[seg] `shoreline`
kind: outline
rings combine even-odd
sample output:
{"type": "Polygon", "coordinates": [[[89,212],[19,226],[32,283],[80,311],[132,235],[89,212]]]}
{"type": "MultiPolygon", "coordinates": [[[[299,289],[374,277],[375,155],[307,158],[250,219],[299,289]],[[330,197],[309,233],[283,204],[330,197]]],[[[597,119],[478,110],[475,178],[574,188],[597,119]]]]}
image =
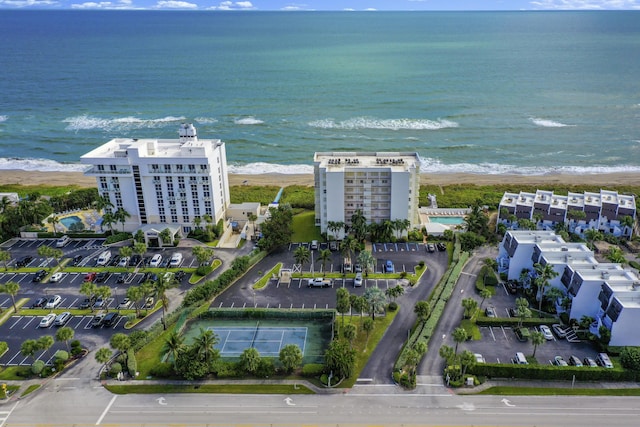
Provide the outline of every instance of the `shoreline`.
{"type": "MultiPolygon", "coordinates": [[[[540,185],[599,185],[603,187],[624,185],[633,186],[640,186],[640,173],[610,173],[581,175],[575,174],[521,175],[494,175],[463,173],[444,173],[438,174],[420,173],[420,185],[437,185],[441,186],[459,184],[494,185],[503,184],[540,185]]],[[[96,186],[96,181],[94,177],[84,175],[80,172],[51,172],[16,170],[0,170],[0,185],[14,185],[33,186],[38,185],[61,186],[77,185],[84,188],[96,186]]],[[[288,186],[292,185],[313,186],[313,174],[288,174],[267,173],[263,174],[228,174],[230,186],[248,185],[253,186],[288,186]]]]}

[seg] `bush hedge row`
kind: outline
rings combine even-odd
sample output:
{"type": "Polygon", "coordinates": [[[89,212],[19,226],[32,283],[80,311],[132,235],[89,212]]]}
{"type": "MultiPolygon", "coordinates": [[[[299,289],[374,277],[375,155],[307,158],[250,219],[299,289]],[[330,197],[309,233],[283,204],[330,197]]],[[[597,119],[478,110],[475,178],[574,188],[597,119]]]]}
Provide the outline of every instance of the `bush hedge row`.
{"type": "Polygon", "coordinates": [[[7,342],[1,341],[0,342],[0,356],[4,354],[7,350],[8,352],[8,346],[7,342]]]}
{"type": "Polygon", "coordinates": [[[137,361],[135,355],[135,353],[133,349],[129,349],[128,351],[127,349],[127,370],[132,378],[136,378],[137,368],[137,361]]]}
{"type": "MultiPolygon", "coordinates": [[[[520,321],[519,318],[507,317],[494,317],[478,316],[475,323],[479,326],[500,326],[517,327],[520,321]]],[[[522,326],[527,327],[531,327],[541,325],[547,325],[551,326],[553,324],[558,323],[558,319],[546,317],[542,318],[533,317],[531,318],[526,318],[522,320],[522,326]]]]}
{"type": "Polygon", "coordinates": [[[214,309],[203,312],[198,316],[202,319],[229,318],[261,319],[280,318],[323,320],[334,320],[335,310],[302,310],[296,309],[284,311],[276,309],[261,309],[256,308],[244,309],[221,308],[219,309],[214,309]]]}
{"type": "Polygon", "coordinates": [[[478,376],[485,376],[491,378],[509,378],[528,379],[561,380],[570,381],[574,379],[581,381],[637,381],[639,376],[637,372],[620,368],[609,369],[605,368],[595,368],[570,366],[566,367],[559,367],[551,365],[527,365],[505,364],[477,364],[468,368],[468,373],[478,376]]]}

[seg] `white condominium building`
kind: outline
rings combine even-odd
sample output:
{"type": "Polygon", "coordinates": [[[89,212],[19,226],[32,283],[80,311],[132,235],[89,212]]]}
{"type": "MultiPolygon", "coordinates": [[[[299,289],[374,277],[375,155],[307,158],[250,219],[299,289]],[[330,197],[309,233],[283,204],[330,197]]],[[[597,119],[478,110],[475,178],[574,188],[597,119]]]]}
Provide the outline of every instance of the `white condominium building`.
{"type": "MultiPolygon", "coordinates": [[[[322,232],[329,232],[328,227],[329,222],[341,222],[350,227],[351,217],[357,210],[361,211],[368,223],[379,223],[385,220],[409,220],[412,227],[420,225],[418,211],[420,159],[416,152],[316,152],[314,157],[315,203],[315,224],[320,226],[322,232]]],[[[344,228],[335,237],[339,239],[344,238],[344,228]]]]}
{"type": "Polygon", "coordinates": [[[195,127],[189,123],[180,126],[178,139],[144,139],[116,138],[82,156],[81,162],[92,166],[84,174],[96,177],[99,194],[113,203],[114,211],[122,207],[130,216],[124,225],[125,231],[133,231],[148,224],[161,224],[172,225],[172,229],[181,228],[182,233],[187,234],[193,226],[195,217],[210,216],[214,223],[225,217],[225,211],[230,202],[229,197],[225,144],[219,140],[208,140],[198,139],[195,127]]]}

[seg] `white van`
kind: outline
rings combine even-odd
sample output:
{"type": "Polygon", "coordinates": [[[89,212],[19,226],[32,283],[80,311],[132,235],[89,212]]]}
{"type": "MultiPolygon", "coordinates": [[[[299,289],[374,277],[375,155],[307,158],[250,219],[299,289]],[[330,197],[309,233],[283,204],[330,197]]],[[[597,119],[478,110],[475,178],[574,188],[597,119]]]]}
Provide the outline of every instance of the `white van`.
{"type": "Polygon", "coordinates": [[[606,353],[599,353],[596,358],[596,362],[599,366],[610,369],[614,367],[609,357],[606,353]]]}
{"type": "Polygon", "coordinates": [[[96,265],[100,266],[104,266],[108,264],[111,258],[111,252],[109,251],[103,251],[99,256],[97,260],[96,265]]]}
{"type": "Polygon", "coordinates": [[[182,262],[183,257],[181,253],[177,252],[178,253],[174,253],[171,258],[169,263],[170,267],[179,267],[182,262]]]}
{"type": "Polygon", "coordinates": [[[522,352],[517,352],[514,357],[513,362],[516,364],[527,365],[528,363],[525,356],[522,352]]]}
{"type": "Polygon", "coordinates": [[[160,254],[155,254],[152,258],[149,264],[150,267],[159,267],[160,264],[162,260],[162,255],[160,254]]]}
{"type": "Polygon", "coordinates": [[[65,246],[69,243],[70,239],[67,235],[65,235],[61,237],[56,241],[56,246],[57,248],[61,248],[65,246]]]}

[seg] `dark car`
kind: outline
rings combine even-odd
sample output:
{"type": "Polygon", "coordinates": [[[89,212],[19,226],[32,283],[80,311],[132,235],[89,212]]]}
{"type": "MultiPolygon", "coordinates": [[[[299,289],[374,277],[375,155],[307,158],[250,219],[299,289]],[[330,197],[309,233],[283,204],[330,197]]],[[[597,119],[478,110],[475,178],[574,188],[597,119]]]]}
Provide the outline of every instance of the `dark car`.
{"type": "Polygon", "coordinates": [[[170,259],[169,257],[164,257],[159,266],[161,268],[167,268],[169,267],[170,259]]]}
{"type": "Polygon", "coordinates": [[[436,246],[439,251],[446,251],[446,246],[445,244],[440,242],[441,243],[437,243],[436,246]]]}
{"type": "Polygon", "coordinates": [[[509,312],[510,317],[518,317],[517,309],[512,307],[508,309],[508,314],[509,312]]]}
{"type": "Polygon", "coordinates": [[[106,314],[102,321],[102,324],[107,327],[113,326],[117,321],[119,319],[119,315],[115,312],[108,312],[110,313],[106,314]]]}
{"type": "Polygon", "coordinates": [[[509,293],[514,294],[516,294],[517,290],[517,284],[516,282],[512,280],[508,280],[505,284],[506,287],[509,293]]]}
{"type": "Polygon", "coordinates": [[[135,254],[131,256],[131,257],[128,264],[129,266],[134,267],[138,265],[142,259],[140,255],[136,254],[135,254]]]}
{"type": "Polygon", "coordinates": [[[150,272],[146,272],[139,281],[139,283],[150,282],[148,281],[153,282],[157,281],[157,275],[154,273],[150,272]]]}
{"type": "Polygon", "coordinates": [[[73,264],[71,265],[76,266],[80,263],[83,258],[83,256],[81,255],[77,255],[73,258],[72,263],[73,264]]]}
{"type": "Polygon", "coordinates": [[[46,270],[42,269],[35,273],[35,275],[33,279],[33,282],[41,282],[44,277],[45,277],[47,273],[46,270]]]}
{"type": "Polygon", "coordinates": [[[100,272],[96,274],[95,280],[97,283],[101,283],[105,281],[107,279],[108,275],[108,273],[106,272],[100,272]]]}
{"type": "Polygon", "coordinates": [[[117,266],[120,261],[121,257],[118,255],[114,255],[116,256],[113,256],[109,264],[111,266],[117,266]]]}
{"type": "Polygon", "coordinates": [[[183,278],[184,278],[186,274],[183,270],[179,270],[179,271],[175,273],[174,277],[176,281],[181,282],[183,278]]]}
{"type": "Polygon", "coordinates": [[[33,303],[31,307],[34,308],[40,308],[45,306],[48,301],[48,298],[44,297],[40,297],[33,303]]]}
{"type": "Polygon", "coordinates": [[[25,256],[21,258],[16,262],[16,267],[20,268],[25,267],[33,260],[33,257],[29,256],[25,256]]]}

